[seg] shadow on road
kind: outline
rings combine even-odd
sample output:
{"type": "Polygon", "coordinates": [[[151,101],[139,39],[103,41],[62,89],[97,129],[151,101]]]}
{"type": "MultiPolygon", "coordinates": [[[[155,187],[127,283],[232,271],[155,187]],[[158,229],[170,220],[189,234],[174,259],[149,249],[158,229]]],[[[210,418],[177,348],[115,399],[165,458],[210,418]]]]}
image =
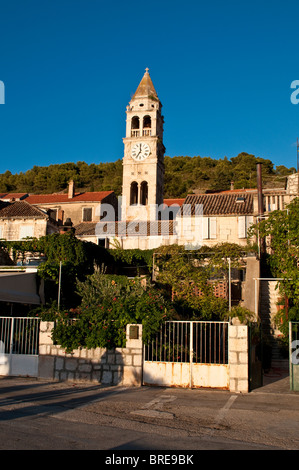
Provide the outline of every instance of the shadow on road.
{"type": "Polygon", "coordinates": [[[47,382],[39,382],[33,383],[31,380],[26,383],[23,378],[19,381],[15,378],[9,379],[0,379],[0,417],[0,421],[14,419],[26,416],[30,416],[43,414],[44,415],[62,412],[89,404],[95,401],[103,400],[109,395],[117,393],[121,393],[124,388],[120,387],[106,387],[98,385],[90,385],[62,382],[55,382],[51,383],[47,382]],[[1,407],[6,407],[2,410],[1,407]]]}

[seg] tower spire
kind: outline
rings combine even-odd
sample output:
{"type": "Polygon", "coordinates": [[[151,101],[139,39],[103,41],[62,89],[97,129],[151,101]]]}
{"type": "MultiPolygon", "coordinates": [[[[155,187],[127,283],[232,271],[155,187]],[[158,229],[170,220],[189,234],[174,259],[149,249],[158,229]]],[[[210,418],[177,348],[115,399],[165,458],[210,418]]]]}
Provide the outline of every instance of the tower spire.
{"type": "Polygon", "coordinates": [[[158,96],[153,84],[151,78],[149,74],[149,68],[146,68],[145,71],[144,75],[140,83],[139,84],[137,89],[135,93],[132,98],[147,97],[153,97],[158,100],[158,96]]]}

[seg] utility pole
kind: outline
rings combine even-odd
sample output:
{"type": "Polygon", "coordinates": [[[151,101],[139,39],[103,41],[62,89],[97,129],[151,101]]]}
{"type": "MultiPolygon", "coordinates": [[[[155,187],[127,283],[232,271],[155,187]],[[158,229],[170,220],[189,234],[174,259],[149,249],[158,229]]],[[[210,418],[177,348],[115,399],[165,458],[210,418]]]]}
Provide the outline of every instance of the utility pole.
{"type": "Polygon", "coordinates": [[[58,312],[60,309],[60,304],[61,288],[61,273],[62,267],[62,263],[60,260],[59,273],[59,278],[58,295],[58,312]]]}

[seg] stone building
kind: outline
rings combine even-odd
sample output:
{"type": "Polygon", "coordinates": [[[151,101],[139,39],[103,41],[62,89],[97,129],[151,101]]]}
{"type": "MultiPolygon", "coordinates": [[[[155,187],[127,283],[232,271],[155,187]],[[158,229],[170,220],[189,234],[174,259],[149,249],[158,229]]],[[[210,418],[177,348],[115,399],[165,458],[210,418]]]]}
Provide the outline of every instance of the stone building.
{"type": "Polygon", "coordinates": [[[34,237],[39,238],[42,236],[57,232],[59,229],[58,223],[54,220],[48,214],[37,207],[35,207],[24,200],[21,201],[7,202],[0,201],[0,237],[9,241],[16,241],[24,239],[27,237],[34,237]]]}
{"type": "Polygon", "coordinates": [[[77,225],[83,222],[90,222],[99,221],[101,216],[101,205],[104,204],[110,205],[117,212],[117,199],[113,191],[89,192],[76,192],[74,182],[70,181],[67,193],[57,194],[52,194],[30,195],[26,197],[26,201],[33,205],[42,209],[45,211],[62,226],[63,226],[69,218],[73,226],[77,225]]]}
{"type": "MultiPolygon", "coordinates": [[[[137,248],[144,249],[156,248],[162,245],[180,244],[189,246],[212,245],[221,242],[228,242],[247,245],[247,231],[251,224],[256,222],[259,213],[257,189],[230,190],[211,193],[188,195],[185,199],[163,200],[164,172],[164,154],[162,105],[147,69],[126,110],[126,135],[124,139],[123,176],[122,197],[119,201],[119,218],[104,217],[99,221],[90,221],[76,226],[76,234],[78,238],[109,246],[118,245],[125,249],[137,248]]],[[[288,177],[287,186],[279,189],[263,189],[263,206],[264,216],[277,209],[284,209],[291,200],[298,195],[298,173],[288,177]]]]}

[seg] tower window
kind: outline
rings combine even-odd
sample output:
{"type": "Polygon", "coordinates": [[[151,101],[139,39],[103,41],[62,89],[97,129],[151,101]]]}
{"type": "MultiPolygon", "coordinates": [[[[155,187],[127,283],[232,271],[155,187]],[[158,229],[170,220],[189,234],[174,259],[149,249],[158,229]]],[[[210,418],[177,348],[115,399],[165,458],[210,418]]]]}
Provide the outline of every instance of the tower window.
{"type": "Polygon", "coordinates": [[[130,192],[130,205],[134,205],[138,204],[138,184],[137,182],[133,182],[131,183],[130,192]]]}
{"type": "Polygon", "coordinates": [[[134,137],[139,137],[139,133],[140,133],[139,129],[140,125],[140,121],[138,116],[134,116],[132,119],[131,124],[131,136],[134,137]]]}
{"type": "Polygon", "coordinates": [[[151,134],[151,117],[147,115],[143,117],[143,136],[150,136],[151,134]]]}
{"type": "Polygon", "coordinates": [[[144,115],[143,122],[143,128],[151,128],[151,117],[147,115],[145,117],[144,115]]]}
{"type": "Polygon", "coordinates": [[[139,118],[138,116],[134,116],[132,119],[131,126],[132,129],[139,129],[140,125],[139,118]]]}
{"type": "Polygon", "coordinates": [[[148,201],[148,183],[145,181],[144,180],[141,184],[141,189],[140,200],[142,205],[147,205],[148,201]]]}

